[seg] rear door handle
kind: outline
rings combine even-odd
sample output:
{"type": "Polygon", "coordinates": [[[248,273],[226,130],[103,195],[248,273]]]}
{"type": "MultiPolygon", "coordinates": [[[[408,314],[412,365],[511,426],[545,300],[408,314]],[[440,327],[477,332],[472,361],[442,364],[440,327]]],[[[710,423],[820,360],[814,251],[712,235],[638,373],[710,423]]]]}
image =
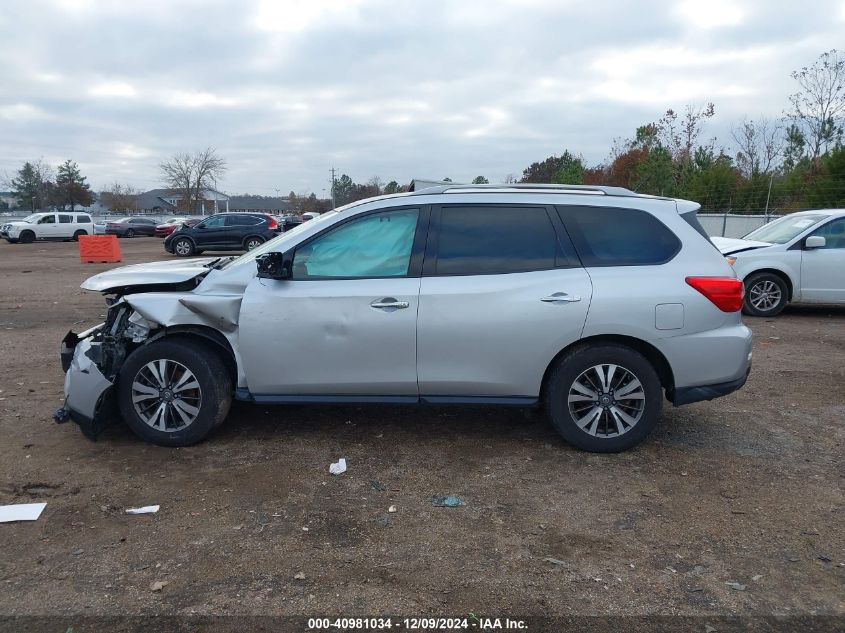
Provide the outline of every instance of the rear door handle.
{"type": "Polygon", "coordinates": [[[370,303],[371,307],[378,309],[384,309],[388,308],[399,309],[405,309],[409,307],[409,302],[405,301],[399,301],[392,297],[386,297],[372,302],[370,303]]]}
{"type": "Polygon", "coordinates": [[[581,301],[581,297],[577,295],[569,295],[563,292],[557,292],[549,296],[544,297],[540,299],[543,302],[548,302],[552,303],[559,302],[561,303],[566,302],[576,302],[581,301]]]}

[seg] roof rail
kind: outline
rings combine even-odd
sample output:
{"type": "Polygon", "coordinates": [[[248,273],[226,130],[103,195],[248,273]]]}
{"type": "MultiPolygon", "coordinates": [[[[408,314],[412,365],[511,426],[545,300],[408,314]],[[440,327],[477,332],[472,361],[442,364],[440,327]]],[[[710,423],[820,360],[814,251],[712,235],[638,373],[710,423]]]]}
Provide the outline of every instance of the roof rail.
{"type": "Polygon", "coordinates": [[[499,193],[522,192],[599,195],[632,197],[640,195],[623,187],[584,185],[554,184],[515,183],[511,184],[449,184],[412,191],[409,195],[427,195],[447,193],[499,193]]]}

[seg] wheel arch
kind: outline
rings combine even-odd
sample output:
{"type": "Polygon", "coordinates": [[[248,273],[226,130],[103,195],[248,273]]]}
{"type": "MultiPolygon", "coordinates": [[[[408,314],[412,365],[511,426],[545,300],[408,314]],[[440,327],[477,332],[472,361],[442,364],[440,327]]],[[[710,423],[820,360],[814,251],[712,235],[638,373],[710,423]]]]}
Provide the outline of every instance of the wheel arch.
{"type": "Polygon", "coordinates": [[[590,346],[603,343],[612,343],[626,346],[642,354],[651,364],[657,373],[663,388],[668,392],[674,388],[674,376],[671,366],[663,353],[656,347],[650,343],[632,336],[604,334],[599,334],[583,338],[576,341],[558,352],[548,365],[544,373],[541,385],[540,398],[544,399],[549,377],[557,363],[566,355],[576,348],[590,346]]]}
{"type": "Polygon", "coordinates": [[[208,326],[196,325],[182,325],[164,328],[145,341],[145,345],[167,338],[175,337],[203,342],[211,342],[226,366],[234,385],[238,385],[238,367],[235,352],[227,338],[217,330],[208,326]]]}
{"type": "Polygon", "coordinates": [[[767,273],[775,275],[783,280],[787,287],[788,296],[787,297],[788,301],[792,301],[794,294],[794,284],[789,274],[784,271],[783,270],[771,267],[762,267],[754,270],[745,275],[742,282],[745,282],[754,275],[762,273],[767,273]]]}

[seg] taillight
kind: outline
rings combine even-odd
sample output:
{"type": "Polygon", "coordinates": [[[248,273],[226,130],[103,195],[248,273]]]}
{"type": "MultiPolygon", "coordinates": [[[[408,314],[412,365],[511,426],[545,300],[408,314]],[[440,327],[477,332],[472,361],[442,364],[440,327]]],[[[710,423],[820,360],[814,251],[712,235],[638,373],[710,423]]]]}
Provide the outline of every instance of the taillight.
{"type": "Polygon", "coordinates": [[[278,228],[278,224],[276,220],[273,216],[268,215],[267,217],[266,215],[268,222],[268,229],[273,230],[277,229],[278,228]]]}
{"type": "Polygon", "coordinates": [[[738,312],[742,307],[745,291],[742,281],[729,277],[686,277],[686,283],[697,290],[721,310],[725,312],[738,312]]]}

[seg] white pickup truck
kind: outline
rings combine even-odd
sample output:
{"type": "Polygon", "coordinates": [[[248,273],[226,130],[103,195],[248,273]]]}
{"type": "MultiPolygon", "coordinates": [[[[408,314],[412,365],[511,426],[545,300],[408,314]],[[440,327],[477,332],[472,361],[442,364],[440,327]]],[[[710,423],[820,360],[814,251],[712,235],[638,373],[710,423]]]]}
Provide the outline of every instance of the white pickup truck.
{"type": "Polygon", "coordinates": [[[81,235],[94,235],[94,225],[91,217],[88,213],[72,212],[45,212],[33,214],[22,219],[5,223],[0,228],[0,237],[11,243],[31,243],[37,240],[76,240],[81,235]]]}

